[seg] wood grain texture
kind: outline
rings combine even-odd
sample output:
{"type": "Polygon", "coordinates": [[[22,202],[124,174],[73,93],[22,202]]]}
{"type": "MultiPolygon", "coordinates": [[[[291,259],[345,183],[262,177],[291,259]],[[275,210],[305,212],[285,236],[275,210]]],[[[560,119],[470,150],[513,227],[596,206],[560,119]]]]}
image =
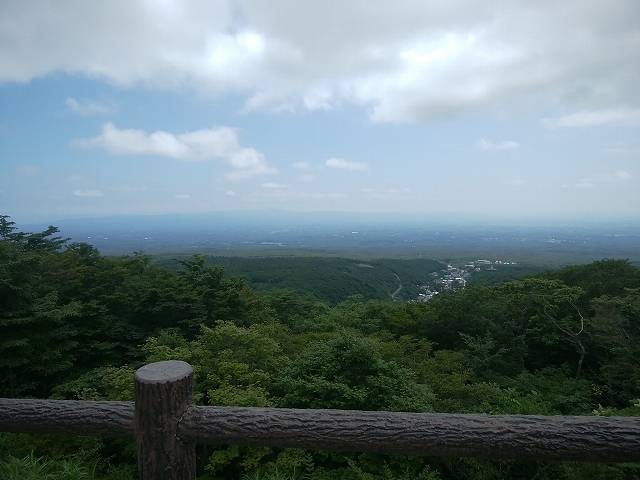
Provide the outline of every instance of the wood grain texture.
{"type": "Polygon", "coordinates": [[[12,432],[57,433],[76,435],[90,435],[115,437],[132,436],[134,429],[134,402],[90,401],[20,399],[10,399],[0,398],[0,431],[12,432]]]}
{"type": "Polygon", "coordinates": [[[640,460],[640,418],[626,417],[548,416],[510,416],[400,413],[333,410],[313,410],[215,407],[192,407],[180,422],[180,435],[197,441],[218,444],[233,444],[384,453],[419,456],[460,456],[546,459],[600,462],[624,462],[640,460]]]}
{"type": "MultiPolygon", "coordinates": [[[[371,452],[424,456],[460,456],[550,459],[601,462],[619,462],[640,461],[640,417],[550,416],[503,416],[347,411],[218,407],[191,407],[179,418],[168,416],[178,424],[175,434],[170,433],[168,442],[230,444],[371,452]]],[[[0,431],[112,436],[132,436],[134,432],[134,406],[132,402],[110,402],[10,399],[0,399],[0,431]]],[[[162,426],[154,435],[162,437],[162,426]]]]}
{"type": "Polygon", "coordinates": [[[137,449],[138,476],[140,480],[191,480],[196,478],[196,466],[195,443],[188,439],[181,438],[178,433],[178,423],[192,402],[192,384],[193,370],[187,363],[178,361],[165,361],[146,365],[135,372],[135,430],[137,449]]]}

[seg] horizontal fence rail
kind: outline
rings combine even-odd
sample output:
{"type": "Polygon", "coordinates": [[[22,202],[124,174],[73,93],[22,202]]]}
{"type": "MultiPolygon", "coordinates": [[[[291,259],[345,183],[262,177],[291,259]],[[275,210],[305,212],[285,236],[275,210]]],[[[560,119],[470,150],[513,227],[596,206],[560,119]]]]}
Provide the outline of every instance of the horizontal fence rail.
{"type": "MultiPolygon", "coordinates": [[[[610,462],[640,460],[640,418],[628,417],[493,415],[410,413],[340,410],[283,409],[191,406],[178,423],[178,436],[199,443],[281,447],[370,452],[419,456],[463,456],[553,459],[610,462]]],[[[11,399],[0,399],[0,430],[10,432],[53,433],[118,437],[134,437],[134,402],[124,402],[11,399]]]]}
{"type": "Polygon", "coordinates": [[[465,456],[499,458],[516,458],[608,462],[640,461],[640,417],[497,415],[413,413],[335,410],[221,407],[195,406],[191,404],[192,368],[184,362],[158,362],[141,368],[136,373],[136,402],[119,402],[13,399],[0,399],[0,431],[124,437],[135,437],[138,447],[138,467],[140,478],[191,479],[195,477],[195,443],[302,448],[422,456],[465,456]]]}
{"type": "Polygon", "coordinates": [[[337,410],[193,407],[183,419],[179,430],[180,434],[197,442],[234,444],[254,446],[267,446],[366,452],[420,456],[459,456],[562,459],[589,461],[623,461],[640,460],[640,418],[616,417],[486,415],[414,413],[337,410]]]}
{"type": "Polygon", "coordinates": [[[49,400],[25,399],[10,399],[0,398],[0,431],[22,433],[55,433],[75,435],[91,435],[113,437],[132,437],[134,433],[134,402],[98,401],[49,400]]]}

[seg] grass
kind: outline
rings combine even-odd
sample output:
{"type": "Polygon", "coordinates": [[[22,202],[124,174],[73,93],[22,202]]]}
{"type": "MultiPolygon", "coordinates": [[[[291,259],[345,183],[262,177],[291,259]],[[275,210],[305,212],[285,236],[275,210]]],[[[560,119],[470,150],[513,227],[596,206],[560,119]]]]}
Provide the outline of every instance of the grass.
{"type": "Polygon", "coordinates": [[[127,466],[116,468],[109,468],[106,473],[99,473],[97,462],[88,462],[74,457],[55,459],[35,456],[33,453],[25,457],[21,458],[10,456],[0,462],[0,479],[5,480],[134,480],[136,476],[132,468],[127,466]]]}

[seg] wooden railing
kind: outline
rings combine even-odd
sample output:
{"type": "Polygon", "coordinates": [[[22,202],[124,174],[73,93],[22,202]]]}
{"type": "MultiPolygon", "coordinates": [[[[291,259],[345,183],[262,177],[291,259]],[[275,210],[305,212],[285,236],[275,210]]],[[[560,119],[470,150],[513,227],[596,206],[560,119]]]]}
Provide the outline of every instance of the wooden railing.
{"type": "Polygon", "coordinates": [[[136,371],[135,378],[135,402],[79,401],[20,399],[0,399],[0,431],[136,437],[139,478],[145,480],[160,479],[183,480],[195,478],[195,443],[302,448],[423,456],[466,456],[496,458],[517,458],[603,462],[628,462],[640,460],[640,418],[628,417],[493,415],[437,414],[334,410],[214,407],[192,406],[192,367],[185,362],[168,361],[149,364],[136,371]]]}

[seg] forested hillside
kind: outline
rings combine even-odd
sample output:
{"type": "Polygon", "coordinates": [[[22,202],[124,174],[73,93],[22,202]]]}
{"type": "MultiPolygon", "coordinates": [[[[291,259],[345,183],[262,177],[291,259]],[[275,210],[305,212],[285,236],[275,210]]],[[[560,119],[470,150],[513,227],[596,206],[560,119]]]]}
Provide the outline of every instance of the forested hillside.
{"type": "MultiPolygon", "coordinates": [[[[205,265],[222,266],[228,275],[244,277],[254,289],[268,291],[276,289],[291,289],[314,297],[332,304],[342,301],[353,295],[360,295],[367,299],[390,299],[392,294],[402,285],[397,298],[411,299],[416,297],[418,292],[417,285],[426,282],[430,274],[447,266],[443,263],[430,259],[380,259],[370,260],[327,257],[226,257],[204,256],[205,265]]],[[[179,258],[159,256],[154,258],[162,265],[174,270],[179,270],[182,266],[179,258]]]]}
{"type": "MultiPolygon", "coordinates": [[[[492,286],[475,285],[454,293],[443,293],[423,304],[349,298],[335,305],[288,290],[257,291],[199,257],[185,259],[175,271],[156,264],[148,256],[104,257],[90,245],[69,243],[56,237],[56,228],[33,234],[18,232],[8,217],[0,218],[0,396],[70,399],[133,399],[133,371],[147,361],[181,359],[194,365],[197,402],[204,405],[227,405],[441,412],[608,415],[640,415],[640,270],[623,260],[604,260],[492,286]]],[[[199,479],[423,480],[452,479],[630,479],[640,477],[640,464],[614,465],[404,457],[226,446],[198,448],[199,479]]],[[[0,433],[0,479],[135,479],[134,448],[128,441],[0,433]]],[[[264,281],[269,282],[269,267],[265,263],[264,281]]]]}

